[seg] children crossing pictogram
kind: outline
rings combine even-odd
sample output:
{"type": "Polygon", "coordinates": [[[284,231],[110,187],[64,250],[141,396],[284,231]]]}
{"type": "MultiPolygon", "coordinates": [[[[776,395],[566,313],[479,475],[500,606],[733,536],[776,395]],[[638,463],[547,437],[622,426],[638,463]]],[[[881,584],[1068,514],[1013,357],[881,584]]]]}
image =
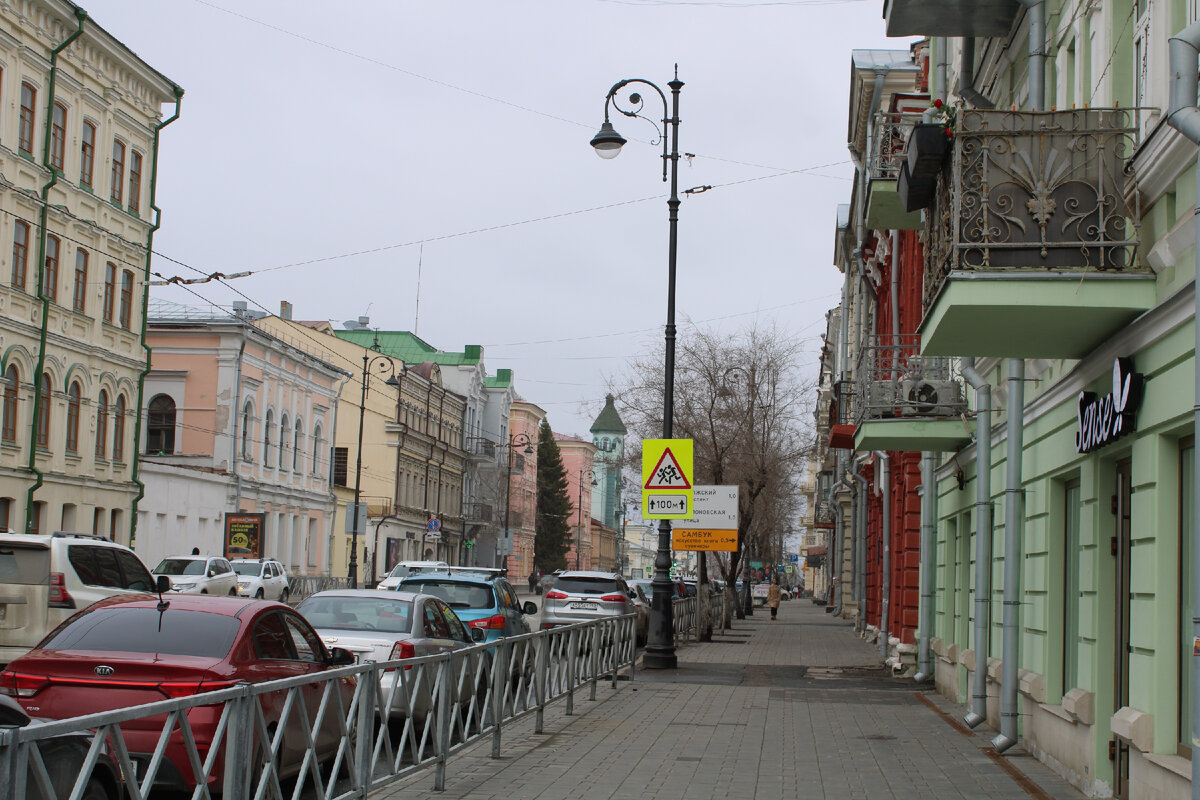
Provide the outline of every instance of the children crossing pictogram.
{"type": "Polygon", "coordinates": [[[681,466],[669,447],[664,449],[661,456],[644,485],[644,489],[649,490],[674,489],[690,489],[691,485],[681,466]]]}

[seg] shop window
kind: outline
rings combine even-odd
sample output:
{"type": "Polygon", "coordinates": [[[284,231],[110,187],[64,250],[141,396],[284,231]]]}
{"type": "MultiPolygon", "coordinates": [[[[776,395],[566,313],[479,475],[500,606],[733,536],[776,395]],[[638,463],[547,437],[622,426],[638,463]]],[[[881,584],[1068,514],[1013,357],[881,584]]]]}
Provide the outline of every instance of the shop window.
{"type": "Polygon", "coordinates": [[[1080,482],[1074,479],[1066,485],[1063,495],[1064,511],[1063,546],[1064,550],[1063,567],[1063,667],[1062,684],[1064,693],[1079,686],[1079,644],[1080,578],[1080,482]]]}
{"type": "Polygon", "coordinates": [[[1179,590],[1178,613],[1179,645],[1178,662],[1178,753],[1191,758],[1192,724],[1191,706],[1192,690],[1193,642],[1194,627],[1192,619],[1193,607],[1192,544],[1195,503],[1195,461],[1194,438],[1190,437],[1181,443],[1179,450],[1179,521],[1178,586],[1179,590]]]}

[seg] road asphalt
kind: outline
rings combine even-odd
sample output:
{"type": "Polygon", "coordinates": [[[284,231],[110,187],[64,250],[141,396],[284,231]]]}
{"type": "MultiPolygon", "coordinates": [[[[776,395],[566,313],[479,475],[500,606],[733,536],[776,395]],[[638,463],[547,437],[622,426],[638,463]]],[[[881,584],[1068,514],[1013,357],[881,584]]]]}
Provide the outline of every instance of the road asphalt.
{"type": "Polygon", "coordinates": [[[544,734],[534,734],[532,717],[504,729],[501,758],[491,758],[491,738],[453,755],[448,762],[445,792],[432,791],[433,773],[424,771],[373,794],[374,800],[437,800],[501,798],[519,800],[665,800],[826,798],[830,800],[963,799],[981,800],[1078,800],[1085,797],[1018,746],[999,756],[989,749],[990,729],[968,730],[958,722],[966,710],[909,679],[893,679],[879,663],[878,650],[860,639],[846,622],[803,599],[784,603],[775,622],[762,612],[714,635],[712,643],[678,643],[676,670],[643,670],[639,662],[631,680],[600,684],[595,702],[578,692],[572,717],[561,700],[546,710],[544,734]]]}

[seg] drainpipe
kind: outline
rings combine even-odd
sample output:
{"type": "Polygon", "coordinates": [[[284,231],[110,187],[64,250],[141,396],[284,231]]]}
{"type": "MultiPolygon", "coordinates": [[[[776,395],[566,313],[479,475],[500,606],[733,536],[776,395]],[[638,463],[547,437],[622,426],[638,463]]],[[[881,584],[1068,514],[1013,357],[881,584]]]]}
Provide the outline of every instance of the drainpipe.
{"type": "MultiPolygon", "coordinates": [[[[1000,733],[990,741],[997,753],[1002,753],[1018,742],[1018,679],[1020,624],[1020,605],[1023,521],[1021,476],[1022,472],[1024,390],[1024,359],[1008,359],[1009,382],[1006,426],[1007,430],[1006,457],[1004,586],[1003,607],[1003,635],[1000,733]]],[[[977,659],[977,670],[981,667],[977,659]]]]}
{"type": "Polygon", "coordinates": [[[1029,23],[1029,56],[1028,89],[1030,108],[1035,111],[1044,110],[1046,41],[1045,4],[1044,0],[1018,0],[1028,9],[1029,23]]]}
{"type": "Polygon", "coordinates": [[[947,48],[949,40],[945,37],[934,37],[934,45],[937,55],[935,74],[934,98],[946,101],[947,97],[947,87],[948,55],[947,48]]]}
{"type": "Polygon", "coordinates": [[[141,342],[145,355],[145,364],[139,375],[138,382],[137,415],[135,424],[132,469],[133,479],[138,488],[131,505],[130,548],[135,547],[138,519],[138,507],[145,494],[145,485],[140,478],[140,455],[141,429],[144,405],[144,382],[151,368],[151,349],[147,343],[148,325],[148,308],[150,271],[154,233],[161,227],[161,209],[156,206],[156,189],[160,131],[179,117],[181,100],[184,92],[181,87],[174,86],[175,108],[171,116],[154,126],[151,159],[151,170],[149,186],[149,208],[155,218],[146,237],[145,286],[142,295],[141,342]]]}
{"type": "Polygon", "coordinates": [[[975,370],[975,357],[964,357],[961,362],[961,374],[976,392],[976,436],[975,451],[976,485],[975,523],[976,531],[975,564],[975,647],[976,667],[973,677],[971,709],[964,717],[964,722],[973,729],[985,721],[987,716],[987,673],[986,666],[989,650],[992,548],[991,477],[991,385],[975,370]]]}
{"type": "Polygon", "coordinates": [[[995,104],[974,87],[974,69],[975,39],[971,37],[964,37],[961,44],[960,75],[958,94],[975,108],[993,109],[995,104]]]}
{"type": "Polygon", "coordinates": [[[234,424],[230,463],[235,483],[235,495],[234,512],[241,511],[242,481],[240,474],[240,423],[242,418],[241,399],[241,382],[245,348],[247,339],[247,323],[242,319],[241,334],[241,340],[239,348],[235,373],[235,384],[233,410],[234,424]]]}
{"type": "Polygon", "coordinates": [[[890,621],[889,617],[891,582],[891,545],[890,541],[891,531],[890,506],[889,458],[887,453],[882,451],[874,451],[880,462],[880,468],[877,478],[877,495],[882,487],[882,583],[880,633],[880,647],[882,658],[886,661],[888,655],[890,632],[890,621]]]}
{"type": "Polygon", "coordinates": [[[830,496],[833,503],[835,518],[834,534],[827,552],[829,579],[829,606],[835,614],[840,613],[839,593],[835,590],[840,572],[836,564],[840,559],[840,542],[842,537],[843,521],[843,514],[840,502],[833,499],[838,490],[848,488],[843,479],[839,479],[830,489],[830,496]]]}
{"type": "Polygon", "coordinates": [[[336,526],[337,497],[332,478],[332,454],[336,444],[337,419],[344,387],[351,377],[350,373],[346,372],[338,386],[337,392],[333,395],[332,426],[329,433],[329,453],[330,457],[327,461],[327,467],[324,477],[325,484],[329,491],[329,495],[332,505],[332,510],[330,515],[329,532],[327,543],[327,549],[326,568],[332,577],[333,546],[336,526]]]}
{"type": "Polygon", "coordinates": [[[855,596],[858,602],[859,616],[855,627],[860,633],[865,627],[866,605],[866,534],[870,494],[868,481],[859,471],[861,464],[870,456],[869,452],[858,456],[852,463],[851,475],[856,484],[856,549],[854,562],[855,578],[855,596]]]}
{"type": "Polygon", "coordinates": [[[933,574],[935,567],[934,548],[935,544],[934,523],[935,485],[934,478],[935,454],[926,450],[922,455],[922,488],[919,589],[920,593],[918,659],[918,671],[915,677],[916,682],[921,683],[933,678],[933,664],[930,647],[931,631],[934,619],[934,607],[933,574]]]}
{"type": "MultiPolygon", "coordinates": [[[[1196,106],[1198,84],[1197,69],[1200,64],[1200,21],[1187,27],[1169,41],[1169,54],[1171,77],[1167,123],[1195,143],[1200,143],[1200,110],[1196,106]]],[[[1194,791],[1200,784],[1200,706],[1200,650],[1194,649],[1191,677],[1192,733],[1191,785],[1194,791]]],[[[1200,510],[1200,504],[1193,503],[1192,535],[1193,641],[1200,641],[1200,510]]],[[[1193,316],[1195,333],[1194,353],[1200,353],[1200,293],[1197,289],[1197,280],[1200,276],[1200,158],[1195,168],[1196,192],[1196,269],[1193,284],[1196,308],[1193,316]]],[[[1194,430],[1200,431],[1200,370],[1196,370],[1194,393],[1194,430]]],[[[1200,497],[1200,450],[1194,449],[1195,459],[1193,497],[1200,497]]]]}
{"type": "MultiPolygon", "coordinates": [[[[50,173],[50,179],[41,189],[37,283],[37,295],[41,303],[38,362],[33,379],[34,393],[30,445],[27,469],[35,475],[34,483],[27,489],[25,531],[31,534],[34,508],[34,493],[44,484],[44,477],[36,462],[38,449],[36,443],[40,412],[42,388],[42,377],[45,366],[49,319],[50,301],[44,290],[45,253],[48,233],[49,190],[57,184],[59,172],[51,166],[50,155],[58,55],[82,34],[87,14],[82,8],[75,7],[75,13],[78,23],[77,29],[52,51],[50,59],[42,166],[50,173]]],[[[134,452],[138,448],[135,441],[134,452]]]]}
{"type": "Polygon", "coordinates": [[[890,238],[891,242],[889,271],[890,275],[890,298],[892,345],[892,379],[895,385],[894,390],[898,392],[899,388],[901,351],[899,311],[899,252],[900,230],[892,230],[890,238]]]}

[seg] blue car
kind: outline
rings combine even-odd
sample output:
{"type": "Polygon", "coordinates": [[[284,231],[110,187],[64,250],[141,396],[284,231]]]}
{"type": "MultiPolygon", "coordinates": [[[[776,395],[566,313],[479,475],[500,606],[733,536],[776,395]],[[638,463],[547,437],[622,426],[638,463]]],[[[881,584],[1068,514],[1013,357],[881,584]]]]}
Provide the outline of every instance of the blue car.
{"type": "Polygon", "coordinates": [[[444,570],[424,572],[401,579],[396,589],[400,591],[417,592],[435,596],[447,603],[468,627],[484,630],[487,642],[532,631],[527,619],[537,613],[537,605],[529,601],[522,603],[500,569],[451,567],[444,570]]]}

